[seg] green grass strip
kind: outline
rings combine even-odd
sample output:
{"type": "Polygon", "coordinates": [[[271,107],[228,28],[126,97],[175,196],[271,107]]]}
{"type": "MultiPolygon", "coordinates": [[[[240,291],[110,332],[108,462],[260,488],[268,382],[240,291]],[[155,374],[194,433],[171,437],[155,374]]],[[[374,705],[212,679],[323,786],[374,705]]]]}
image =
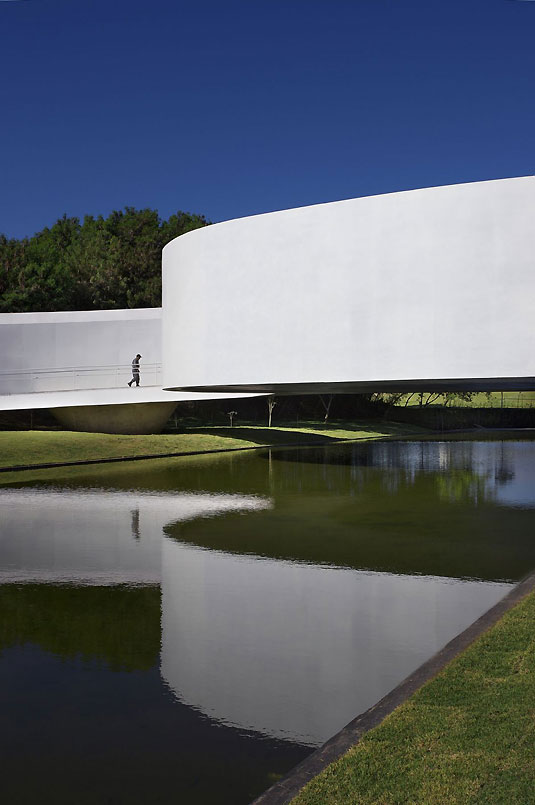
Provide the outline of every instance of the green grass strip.
{"type": "MultiPolygon", "coordinates": [[[[454,400],[453,408],[480,407],[485,408],[489,407],[494,408],[498,408],[502,407],[502,401],[504,408],[535,408],[535,391],[506,391],[504,392],[491,392],[488,394],[483,392],[475,393],[470,401],[465,401],[458,398],[454,400]]],[[[419,394],[415,394],[407,400],[408,407],[412,407],[419,406],[419,394]]],[[[441,394],[430,406],[441,406],[445,404],[445,395],[441,394]]],[[[399,402],[400,407],[404,406],[408,395],[399,402]]],[[[427,392],[424,398],[427,399],[427,392]]]]}
{"type": "Polygon", "coordinates": [[[293,801],[292,805],[358,805],[362,803],[401,804],[485,803],[515,805],[535,804],[535,593],[531,593],[511,610],[492,628],[374,729],[364,735],[359,743],[310,782],[293,801]]]}
{"type": "Polygon", "coordinates": [[[252,442],[208,434],[190,434],[124,435],[85,433],[62,431],[12,431],[0,433],[0,467],[81,461],[151,455],[161,453],[206,451],[234,447],[254,446],[252,442]]]}
{"type": "Polygon", "coordinates": [[[149,456],[160,454],[207,452],[215,450],[283,444],[303,444],[326,443],[339,439],[374,438],[388,435],[414,432],[414,426],[402,426],[383,423],[360,423],[345,429],[337,426],[332,428],[310,427],[304,424],[302,428],[230,427],[208,427],[176,433],[144,435],[126,435],[56,431],[0,431],[0,467],[9,467],[81,461],[149,456]]]}

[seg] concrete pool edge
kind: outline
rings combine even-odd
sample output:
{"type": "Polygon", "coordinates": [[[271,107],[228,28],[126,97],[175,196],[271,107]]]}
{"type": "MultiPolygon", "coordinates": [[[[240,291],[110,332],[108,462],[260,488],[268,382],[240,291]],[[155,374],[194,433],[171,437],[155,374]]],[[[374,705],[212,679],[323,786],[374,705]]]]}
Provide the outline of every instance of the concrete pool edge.
{"type": "Polygon", "coordinates": [[[379,724],[399,706],[405,702],[425,684],[432,679],[477,639],[491,628],[510,610],[529,594],[535,591],[535,571],[522,580],[496,604],[423,664],[378,702],[370,708],[356,717],[281,779],[256,798],[250,805],[286,805],[315,777],[359,742],[364,735],[379,724]]]}

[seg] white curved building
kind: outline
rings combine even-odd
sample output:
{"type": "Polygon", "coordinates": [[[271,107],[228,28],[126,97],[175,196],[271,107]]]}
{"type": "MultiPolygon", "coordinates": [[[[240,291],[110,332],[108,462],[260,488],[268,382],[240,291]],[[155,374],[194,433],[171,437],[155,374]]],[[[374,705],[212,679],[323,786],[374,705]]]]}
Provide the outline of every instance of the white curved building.
{"type": "Polygon", "coordinates": [[[386,194],[295,209],[224,222],[184,234],[167,245],[163,253],[163,309],[0,314],[0,410],[49,408],[70,429],[116,432],[154,432],[164,424],[178,402],[257,393],[342,393],[389,390],[535,389],[535,176],[386,194]],[[138,351],[143,355],[141,388],[128,388],[131,359],[138,351]]]}
{"type": "Polygon", "coordinates": [[[535,387],[535,177],[518,178],[416,190],[305,207],[225,222],[187,233],[166,245],[163,255],[163,384],[164,388],[211,391],[303,393],[425,389],[526,389],[535,387]]]}

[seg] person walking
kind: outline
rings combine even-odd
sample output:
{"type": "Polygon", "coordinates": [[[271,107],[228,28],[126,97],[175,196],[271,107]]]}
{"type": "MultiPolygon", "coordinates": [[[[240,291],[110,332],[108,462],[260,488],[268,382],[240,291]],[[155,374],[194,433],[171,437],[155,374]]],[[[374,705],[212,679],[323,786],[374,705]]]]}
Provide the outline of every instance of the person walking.
{"type": "Polygon", "coordinates": [[[137,387],[139,387],[140,381],[140,359],[143,357],[138,353],[132,361],[132,378],[128,385],[130,388],[134,382],[137,387]]]}

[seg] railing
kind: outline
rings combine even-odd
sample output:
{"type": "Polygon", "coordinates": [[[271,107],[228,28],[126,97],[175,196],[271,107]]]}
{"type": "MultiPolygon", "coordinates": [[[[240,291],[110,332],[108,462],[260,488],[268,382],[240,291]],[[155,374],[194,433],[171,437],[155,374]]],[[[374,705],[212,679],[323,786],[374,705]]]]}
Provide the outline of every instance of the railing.
{"type": "MultiPolygon", "coordinates": [[[[6,395],[60,391],[103,389],[119,388],[124,387],[132,378],[132,369],[130,365],[110,365],[105,366],[71,367],[20,370],[0,371],[0,395],[6,395]]],[[[161,386],[161,364],[140,364],[140,386],[161,386]]]]}

